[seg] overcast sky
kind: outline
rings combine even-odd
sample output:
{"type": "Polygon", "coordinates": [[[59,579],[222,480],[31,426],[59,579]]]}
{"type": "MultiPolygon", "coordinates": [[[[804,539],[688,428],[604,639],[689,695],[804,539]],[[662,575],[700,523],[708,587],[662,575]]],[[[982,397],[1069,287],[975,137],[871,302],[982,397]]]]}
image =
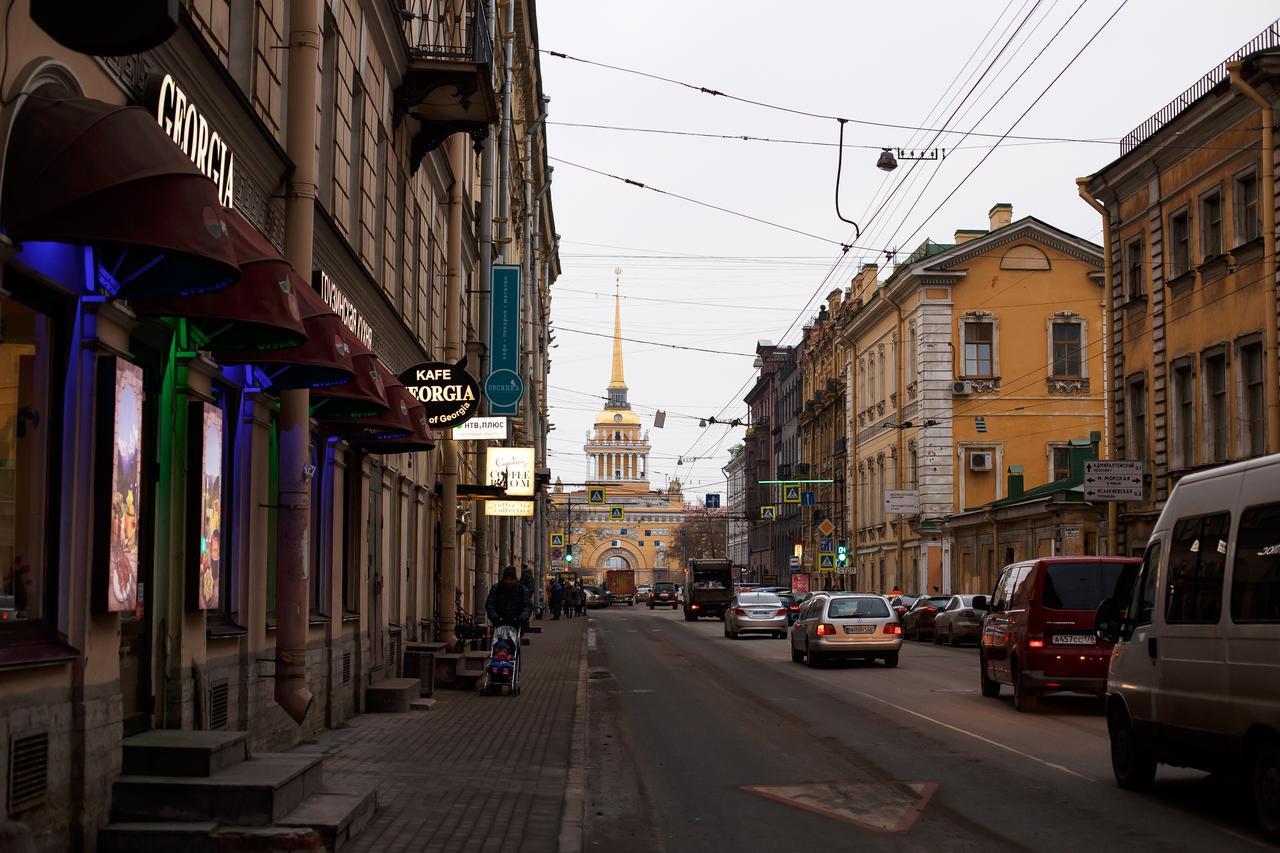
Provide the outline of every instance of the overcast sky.
{"type": "Polygon", "coordinates": [[[1277,18],[1275,0],[1130,0],[1013,131],[1013,135],[1110,141],[1049,143],[1009,138],[966,180],[962,180],[997,140],[963,133],[1003,134],[1119,6],[1116,0],[1023,0],[767,3],[756,0],[542,0],[538,7],[541,48],[798,110],[846,118],[841,211],[863,227],[858,241],[834,210],[838,123],[713,97],[676,85],[542,54],[541,64],[550,105],[549,150],[555,169],[552,193],[564,272],[554,286],[550,458],[553,477],[580,482],[588,470],[582,446],[609,382],[614,268],[621,267],[624,336],[654,343],[624,342],[629,399],[648,429],[655,407],[668,411],[665,429],[653,429],[650,480],[658,487],[679,476],[691,501],[725,488],[721,468],[743,428],[698,427],[698,417],[745,417],[741,390],[752,376],[752,354],[759,339],[792,344],[821,298],[865,262],[880,262],[883,248],[911,250],[927,237],[947,243],[958,228],[987,228],[987,211],[994,202],[1012,202],[1016,219],[1029,214],[1097,243],[1101,221],[1078,197],[1074,182],[1119,156],[1119,140],[1277,18]],[[889,176],[875,168],[879,147],[925,147],[950,148],[942,163],[903,164],[889,176]],[[802,231],[809,237],[726,214],[579,169],[581,165],[802,231]],[[823,143],[796,144],[574,127],[570,123],[823,143]],[[956,129],[944,135],[860,124],[855,121],[956,129]],[[824,285],[824,278],[850,241],[868,248],[851,250],[824,285]],[[676,350],[654,344],[673,344],[718,352],[676,350]]]}

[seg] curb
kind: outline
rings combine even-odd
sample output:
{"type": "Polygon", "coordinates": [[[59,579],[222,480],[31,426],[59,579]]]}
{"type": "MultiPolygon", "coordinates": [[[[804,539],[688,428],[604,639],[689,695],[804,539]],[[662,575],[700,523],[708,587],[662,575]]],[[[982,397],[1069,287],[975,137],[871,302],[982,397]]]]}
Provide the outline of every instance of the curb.
{"type": "Polygon", "coordinates": [[[572,726],[568,768],[558,844],[558,853],[581,853],[584,846],[585,816],[585,785],[586,727],[588,707],[587,672],[587,638],[584,632],[577,684],[574,717],[572,726]]]}

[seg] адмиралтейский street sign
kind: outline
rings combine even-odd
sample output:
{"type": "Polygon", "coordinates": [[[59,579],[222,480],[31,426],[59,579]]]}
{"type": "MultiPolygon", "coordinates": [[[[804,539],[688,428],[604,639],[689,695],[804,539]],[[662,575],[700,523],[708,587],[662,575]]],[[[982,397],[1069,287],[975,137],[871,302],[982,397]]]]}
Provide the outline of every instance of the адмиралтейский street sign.
{"type": "Polygon", "coordinates": [[[1085,499],[1089,501],[1141,501],[1145,499],[1143,462],[1134,460],[1088,460],[1085,464],[1085,469],[1083,485],[1085,499]]]}

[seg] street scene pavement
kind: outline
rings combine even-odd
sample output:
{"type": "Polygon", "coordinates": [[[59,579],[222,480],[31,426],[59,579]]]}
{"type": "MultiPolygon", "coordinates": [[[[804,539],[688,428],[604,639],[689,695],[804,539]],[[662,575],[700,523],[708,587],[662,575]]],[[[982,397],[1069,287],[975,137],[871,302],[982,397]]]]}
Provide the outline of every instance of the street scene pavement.
{"type": "Polygon", "coordinates": [[[587,846],[590,850],[944,850],[1276,850],[1252,831],[1246,795],[1230,783],[1198,773],[1163,767],[1150,795],[1121,792],[1112,779],[1103,704],[1094,698],[1069,695],[1045,697],[1029,715],[1016,713],[1007,688],[999,700],[982,698],[978,689],[977,649],[908,641],[896,670],[874,663],[833,663],[814,670],[790,661],[787,642],[766,637],[729,640],[716,619],[687,623],[680,612],[609,608],[592,616],[588,635],[589,699],[587,846]]]}

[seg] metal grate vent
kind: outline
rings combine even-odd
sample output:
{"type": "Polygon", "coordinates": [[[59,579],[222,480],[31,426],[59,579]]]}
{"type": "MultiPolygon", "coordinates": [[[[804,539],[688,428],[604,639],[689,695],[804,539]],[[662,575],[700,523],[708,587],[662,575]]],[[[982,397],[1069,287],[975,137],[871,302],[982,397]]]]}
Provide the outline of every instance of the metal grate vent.
{"type": "Polygon", "coordinates": [[[342,684],[346,685],[350,684],[351,678],[351,668],[352,656],[350,652],[344,652],[342,656],[342,684]]]}
{"type": "Polygon", "coordinates": [[[399,634],[394,634],[390,636],[389,645],[389,654],[388,661],[393,673],[398,670],[401,644],[401,638],[399,634]]]}
{"type": "Polygon", "coordinates": [[[32,734],[11,737],[10,744],[8,774],[8,811],[12,813],[37,805],[44,800],[48,781],[48,735],[46,731],[32,734]]]}
{"type": "Polygon", "coordinates": [[[209,712],[210,730],[226,730],[228,723],[229,685],[228,680],[221,680],[211,685],[209,692],[209,712]]]}

